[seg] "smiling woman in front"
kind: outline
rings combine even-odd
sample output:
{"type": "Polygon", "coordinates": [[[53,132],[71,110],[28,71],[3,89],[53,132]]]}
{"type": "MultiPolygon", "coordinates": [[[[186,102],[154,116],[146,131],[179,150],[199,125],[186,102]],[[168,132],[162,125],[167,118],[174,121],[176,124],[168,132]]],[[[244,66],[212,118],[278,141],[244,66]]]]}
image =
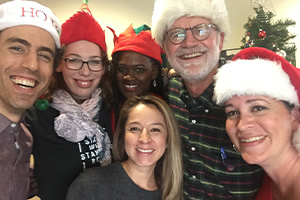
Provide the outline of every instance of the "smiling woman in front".
{"type": "Polygon", "coordinates": [[[127,100],[122,109],[114,138],[113,147],[113,156],[117,162],[105,167],[94,168],[83,173],[74,181],[69,190],[67,200],[93,199],[110,200],[120,199],[125,200],[177,200],[182,199],[182,171],[181,148],[180,138],[176,121],[174,116],[170,108],[163,100],[152,95],[139,97],[133,96],[127,100]]]}

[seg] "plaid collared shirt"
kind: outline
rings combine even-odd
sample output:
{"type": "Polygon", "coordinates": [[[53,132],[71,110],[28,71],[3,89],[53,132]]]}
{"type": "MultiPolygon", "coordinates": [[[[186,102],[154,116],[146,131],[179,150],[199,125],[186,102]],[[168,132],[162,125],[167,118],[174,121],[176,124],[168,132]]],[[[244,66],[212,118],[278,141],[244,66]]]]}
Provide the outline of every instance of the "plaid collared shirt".
{"type": "Polygon", "coordinates": [[[180,77],[177,77],[170,80],[168,91],[168,99],[171,106],[178,121],[181,134],[183,149],[183,160],[185,168],[184,175],[184,193],[185,199],[227,199],[244,199],[242,200],[254,199],[261,184],[263,174],[263,170],[257,165],[250,165],[244,162],[240,154],[234,151],[232,144],[225,130],[225,126],[226,116],[223,108],[216,105],[212,100],[213,92],[213,83],[208,87],[200,97],[196,98],[190,98],[189,94],[180,77]]]}

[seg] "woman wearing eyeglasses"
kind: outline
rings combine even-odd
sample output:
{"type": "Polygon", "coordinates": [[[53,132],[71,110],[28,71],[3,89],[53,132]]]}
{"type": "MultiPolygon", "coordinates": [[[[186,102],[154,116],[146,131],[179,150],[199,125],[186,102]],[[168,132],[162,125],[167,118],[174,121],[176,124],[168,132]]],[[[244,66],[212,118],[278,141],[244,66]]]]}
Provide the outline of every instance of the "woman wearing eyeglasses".
{"type": "Polygon", "coordinates": [[[38,185],[38,196],[44,200],[50,199],[51,200],[65,200],[68,188],[76,177],[83,171],[88,168],[96,166],[103,166],[111,163],[111,158],[110,151],[111,143],[109,137],[111,133],[111,124],[109,114],[105,109],[108,105],[105,100],[108,99],[109,91],[105,77],[109,64],[106,51],[106,46],[104,33],[102,29],[92,16],[86,4],[84,10],[79,11],[62,25],[62,33],[61,37],[62,51],[62,57],[59,66],[54,74],[52,82],[45,97],[49,100],[50,104],[48,108],[44,107],[47,101],[41,100],[36,103],[36,107],[28,112],[26,121],[34,139],[33,153],[34,157],[34,176],[38,185]]]}

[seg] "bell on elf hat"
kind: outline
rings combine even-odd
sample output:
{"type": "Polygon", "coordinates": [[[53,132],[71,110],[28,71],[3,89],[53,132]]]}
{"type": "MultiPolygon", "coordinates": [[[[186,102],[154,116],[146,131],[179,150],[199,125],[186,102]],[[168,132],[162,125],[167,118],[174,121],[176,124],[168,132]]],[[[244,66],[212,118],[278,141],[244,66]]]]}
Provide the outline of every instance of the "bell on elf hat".
{"type": "Polygon", "coordinates": [[[247,48],[242,50],[234,56],[231,62],[222,66],[218,71],[215,77],[215,81],[214,98],[217,104],[222,105],[233,96],[238,95],[264,95],[278,100],[282,100],[294,105],[298,106],[300,101],[300,69],[295,67],[282,57],[270,50],[258,47],[253,47],[251,48],[247,48]]]}

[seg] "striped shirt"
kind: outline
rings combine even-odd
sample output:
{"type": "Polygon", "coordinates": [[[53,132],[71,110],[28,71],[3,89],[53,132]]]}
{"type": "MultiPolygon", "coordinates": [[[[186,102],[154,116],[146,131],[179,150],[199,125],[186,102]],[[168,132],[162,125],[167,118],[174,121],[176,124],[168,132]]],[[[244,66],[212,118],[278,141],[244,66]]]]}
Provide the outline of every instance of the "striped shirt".
{"type": "Polygon", "coordinates": [[[184,179],[184,193],[185,199],[190,199],[194,200],[199,199],[227,199],[244,199],[242,200],[254,199],[260,186],[263,175],[263,171],[258,165],[250,165],[244,162],[240,154],[234,151],[232,144],[225,130],[225,126],[226,116],[223,108],[216,105],[212,100],[213,92],[213,83],[208,87],[200,97],[190,99],[189,94],[180,77],[177,77],[170,80],[168,91],[168,99],[171,106],[178,121],[183,145],[184,179]]]}

